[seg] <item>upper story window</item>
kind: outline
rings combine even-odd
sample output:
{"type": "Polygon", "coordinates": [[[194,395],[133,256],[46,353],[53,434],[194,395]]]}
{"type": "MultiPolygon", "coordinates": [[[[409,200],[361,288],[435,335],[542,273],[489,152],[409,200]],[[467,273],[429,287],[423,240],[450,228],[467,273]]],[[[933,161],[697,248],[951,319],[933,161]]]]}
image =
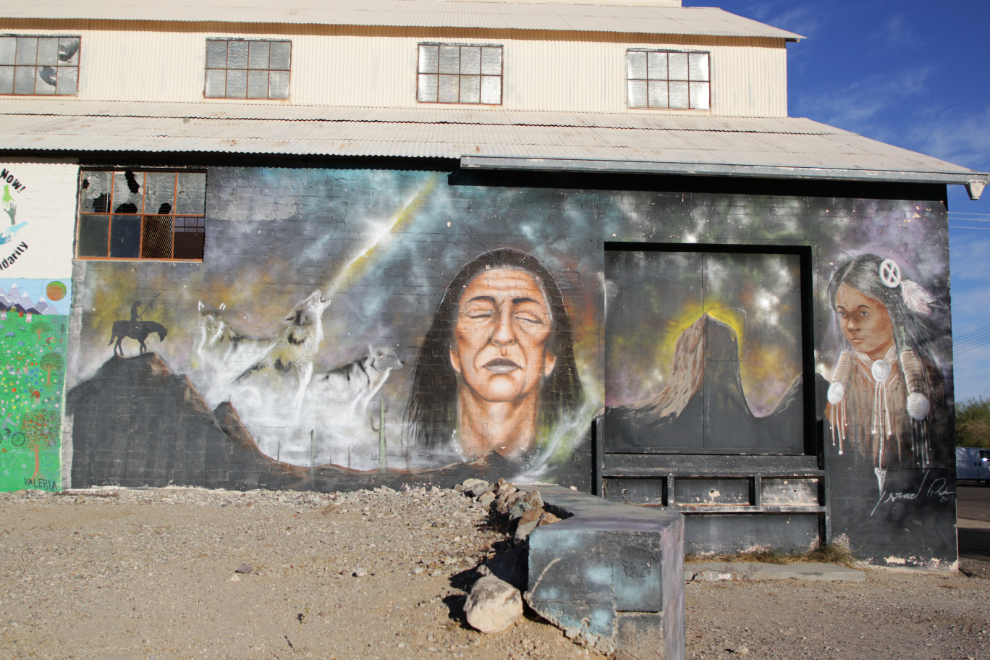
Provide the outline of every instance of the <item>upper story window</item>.
{"type": "Polygon", "coordinates": [[[502,101],[502,46],[473,46],[430,44],[419,44],[417,101],[427,103],[490,104],[499,105],[502,101]]]}
{"type": "Polygon", "coordinates": [[[709,110],[711,105],[710,94],[710,53],[694,52],[628,50],[627,57],[628,108],[690,109],[709,110]]]}
{"type": "Polygon", "coordinates": [[[0,35],[0,95],[77,95],[80,42],[80,36],[40,36],[0,35]]]}
{"type": "Polygon", "coordinates": [[[207,39],[205,98],[289,99],[289,84],[291,52],[291,41],[246,40],[240,39],[207,39]]]}
{"type": "Polygon", "coordinates": [[[203,260],[205,244],[205,172],[124,170],[120,171],[82,171],[79,199],[79,219],[77,235],[77,257],[84,258],[203,260]]]}

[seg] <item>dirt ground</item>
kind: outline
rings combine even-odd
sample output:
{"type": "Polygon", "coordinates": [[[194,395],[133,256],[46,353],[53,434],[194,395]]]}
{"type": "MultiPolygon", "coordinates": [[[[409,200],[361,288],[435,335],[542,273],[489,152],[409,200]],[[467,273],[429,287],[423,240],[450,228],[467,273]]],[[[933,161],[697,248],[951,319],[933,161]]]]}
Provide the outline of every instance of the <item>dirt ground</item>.
{"type": "MultiPolygon", "coordinates": [[[[369,492],[337,495],[161,489],[54,495],[36,491],[0,494],[0,551],[6,559],[0,566],[0,658],[232,658],[396,658],[568,658],[596,657],[532,614],[500,634],[482,635],[465,626],[462,609],[471,568],[505,538],[487,524],[486,512],[455,491],[369,492]],[[251,573],[234,573],[241,564],[251,565],[251,573]]],[[[913,575],[870,571],[866,583],[689,583],[687,587],[688,657],[819,658],[990,658],[990,580],[964,575],[913,575]]]]}

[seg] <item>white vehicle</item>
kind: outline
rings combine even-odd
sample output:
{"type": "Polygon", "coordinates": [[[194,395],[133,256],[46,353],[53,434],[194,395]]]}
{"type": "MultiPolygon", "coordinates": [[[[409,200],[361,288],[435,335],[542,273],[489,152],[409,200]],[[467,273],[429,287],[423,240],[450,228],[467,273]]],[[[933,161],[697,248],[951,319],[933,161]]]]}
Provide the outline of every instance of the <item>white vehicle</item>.
{"type": "Polygon", "coordinates": [[[957,481],[970,480],[983,481],[985,485],[990,485],[990,450],[973,448],[956,447],[956,456],[957,481]]]}

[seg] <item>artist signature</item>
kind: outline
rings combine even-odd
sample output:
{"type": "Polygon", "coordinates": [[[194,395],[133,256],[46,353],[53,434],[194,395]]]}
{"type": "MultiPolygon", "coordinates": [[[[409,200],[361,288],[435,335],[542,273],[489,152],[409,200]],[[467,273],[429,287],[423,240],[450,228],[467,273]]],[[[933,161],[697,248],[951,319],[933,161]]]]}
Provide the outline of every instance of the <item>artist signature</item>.
{"type": "Polygon", "coordinates": [[[890,492],[883,490],[880,495],[877,504],[871,512],[871,516],[881,504],[887,504],[902,500],[916,500],[923,496],[929,499],[936,500],[940,503],[946,503],[956,497],[956,492],[948,490],[946,486],[947,482],[944,478],[937,478],[926,485],[930,471],[926,471],[919,488],[915,491],[890,492]]]}

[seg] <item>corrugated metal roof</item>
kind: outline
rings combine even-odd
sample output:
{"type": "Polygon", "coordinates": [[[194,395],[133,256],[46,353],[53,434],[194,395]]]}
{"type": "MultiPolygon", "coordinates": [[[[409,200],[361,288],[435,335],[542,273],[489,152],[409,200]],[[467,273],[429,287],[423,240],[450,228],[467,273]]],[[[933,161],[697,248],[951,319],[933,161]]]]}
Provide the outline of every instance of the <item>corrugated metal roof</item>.
{"type": "Polygon", "coordinates": [[[100,0],[84,3],[77,0],[42,0],[34,2],[4,3],[0,8],[0,17],[26,19],[86,19],[200,22],[310,24],[332,25],[582,31],[650,34],[800,39],[800,35],[773,27],[714,8],[700,8],[504,2],[482,2],[427,0],[293,0],[276,4],[266,0],[181,0],[154,3],[141,0],[100,0]]]}
{"type": "Polygon", "coordinates": [[[921,173],[929,180],[958,183],[987,175],[801,118],[741,119],[635,114],[523,113],[436,109],[296,108],[247,105],[189,104],[103,104],[82,102],[0,101],[0,144],[6,150],[196,152],[347,156],[548,159],[677,164],[671,171],[700,166],[720,166],[901,173],[900,180],[918,180],[921,173]]]}
{"type": "Polygon", "coordinates": [[[175,117],[182,118],[302,121],[413,123],[597,127],[695,131],[720,131],[795,134],[822,134],[845,133],[839,129],[805,119],[793,118],[732,118],[651,112],[594,113],[534,111],[513,111],[425,105],[414,108],[378,108],[282,105],[269,102],[257,103],[171,103],[111,102],[47,100],[26,97],[0,99],[0,114],[136,117],[175,117]]]}

